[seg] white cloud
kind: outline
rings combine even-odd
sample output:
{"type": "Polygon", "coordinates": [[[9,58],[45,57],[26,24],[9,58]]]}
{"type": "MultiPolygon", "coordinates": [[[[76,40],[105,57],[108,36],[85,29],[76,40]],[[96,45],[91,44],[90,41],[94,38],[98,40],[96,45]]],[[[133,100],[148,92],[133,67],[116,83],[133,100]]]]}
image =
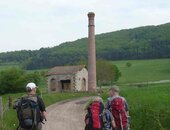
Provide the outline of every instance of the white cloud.
{"type": "Polygon", "coordinates": [[[92,11],[96,12],[96,33],[102,33],[127,28],[129,28],[146,25],[159,24],[165,23],[170,21],[170,0],[144,0],[140,1],[134,0],[118,0],[120,1],[112,0],[92,0],[88,1],[82,0],[76,0],[72,1],[68,0],[5,0],[0,2],[0,47],[0,51],[7,51],[25,49],[37,49],[43,47],[54,46],[58,44],[66,41],[75,40],[79,38],[87,36],[87,12],[92,11]]]}

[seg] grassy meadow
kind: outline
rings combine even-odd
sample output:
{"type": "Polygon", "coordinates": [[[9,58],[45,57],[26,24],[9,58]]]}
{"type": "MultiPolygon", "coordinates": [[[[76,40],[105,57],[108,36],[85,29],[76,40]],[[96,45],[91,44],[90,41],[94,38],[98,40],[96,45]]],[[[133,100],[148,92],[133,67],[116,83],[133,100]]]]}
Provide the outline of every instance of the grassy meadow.
{"type": "MultiPolygon", "coordinates": [[[[131,119],[131,129],[134,130],[170,130],[170,92],[170,83],[158,84],[151,85],[139,87],[132,86],[126,85],[129,83],[138,83],[152,81],[166,80],[170,80],[170,59],[157,59],[155,60],[140,60],[118,61],[113,61],[113,64],[117,65],[121,72],[122,76],[118,82],[120,85],[121,90],[121,94],[126,98],[129,104],[131,119]],[[129,62],[133,65],[131,67],[127,67],[125,63],[129,62]]],[[[80,93],[56,93],[52,94],[44,93],[43,96],[46,105],[48,106],[56,102],[68,99],[72,99],[87,96],[97,95],[98,94],[80,93]]],[[[9,109],[5,114],[3,119],[0,119],[0,130],[15,130],[17,125],[17,120],[15,110],[9,109]]],[[[20,93],[18,94],[10,94],[2,95],[4,104],[6,104],[9,95],[15,99],[24,93],[20,93]]],[[[101,95],[105,102],[108,96],[107,92],[107,88],[104,88],[104,93],[101,95]]],[[[45,81],[42,81],[39,87],[41,91],[44,91],[46,86],[45,81]]],[[[4,66],[0,64],[0,70],[7,69],[12,66],[8,65],[4,66]]]]}
{"type": "Polygon", "coordinates": [[[120,70],[122,74],[122,76],[119,80],[118,82],[121,83],[136,83],[152,81],[165,80],[170,80],[170,59],[156,59],[154,60],[137,60],[119,61],[113,61],[113,64],[117,65],[120,70]],[[132,66],[131,67],[127,67],[126,64],[128,62],[132,64],[132,66]]]}
{"type": "Polygon", "coordinates": [[[13,67],[19,67],[19,63],[15,63],[11,62],[12,63],[0,63],[0,72],[2,70],[9,69],[13,67]]]}

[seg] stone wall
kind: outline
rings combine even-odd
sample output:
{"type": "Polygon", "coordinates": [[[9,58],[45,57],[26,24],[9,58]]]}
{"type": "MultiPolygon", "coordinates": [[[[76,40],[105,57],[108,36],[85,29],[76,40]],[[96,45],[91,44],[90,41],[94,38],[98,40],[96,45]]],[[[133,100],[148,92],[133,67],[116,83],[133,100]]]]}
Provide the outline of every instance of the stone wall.
{"type": "Polygon", "coordinates": [[[77,72],[76,76],[75,77],[75,82],[76,84],[75,85],[76,91],[88,91],[88,72],[86,68],[83,68],[81,71],[77,72]],[[84,82],[85,79],[85,84],[84,82]]]}

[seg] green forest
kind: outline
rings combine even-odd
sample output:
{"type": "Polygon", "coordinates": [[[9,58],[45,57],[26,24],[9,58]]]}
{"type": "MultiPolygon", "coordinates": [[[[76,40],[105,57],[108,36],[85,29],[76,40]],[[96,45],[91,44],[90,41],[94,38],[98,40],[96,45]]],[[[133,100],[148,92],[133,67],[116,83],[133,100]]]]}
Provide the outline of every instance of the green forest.
{"type": "MultiPolygon", "coordinates": [[[[156,26],[148,26],[131,29],[122,30],[113,32],[96,35],[96,42],[97,58],[107,60],[124,60],[147,59],[170,58],[170,23],[156,26]]],[[[81,61],[86,61],[87,57],[87,38],[83,38],[72,42],[67,42],[51,48],[42,48],[38,50],[32,50],[34,51],[28,50],[16,51],[12,52],[0,53],[0,65],[6,63],[19,63],[23,67],[28,70],[35,69],[39,69],[52,67],[58,65],[70,65],[78,63],[81,61]]]]}

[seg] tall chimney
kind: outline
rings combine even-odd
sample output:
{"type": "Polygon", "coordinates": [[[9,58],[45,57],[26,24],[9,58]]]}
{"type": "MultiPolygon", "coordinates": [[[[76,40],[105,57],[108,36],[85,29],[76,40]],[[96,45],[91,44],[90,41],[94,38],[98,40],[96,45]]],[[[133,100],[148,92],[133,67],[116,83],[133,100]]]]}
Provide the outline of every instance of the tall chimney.
{"type": "Polygon", "coordinates": [[[96,90],[96,54],[95,39],[95,29],[94,20],[95,14],[93,12],[89,12],[88,15],[88,23],[89,21],[88,30],[89,28],[88,33],[88,91],[91,92],[95,92],[96,90]]]}

